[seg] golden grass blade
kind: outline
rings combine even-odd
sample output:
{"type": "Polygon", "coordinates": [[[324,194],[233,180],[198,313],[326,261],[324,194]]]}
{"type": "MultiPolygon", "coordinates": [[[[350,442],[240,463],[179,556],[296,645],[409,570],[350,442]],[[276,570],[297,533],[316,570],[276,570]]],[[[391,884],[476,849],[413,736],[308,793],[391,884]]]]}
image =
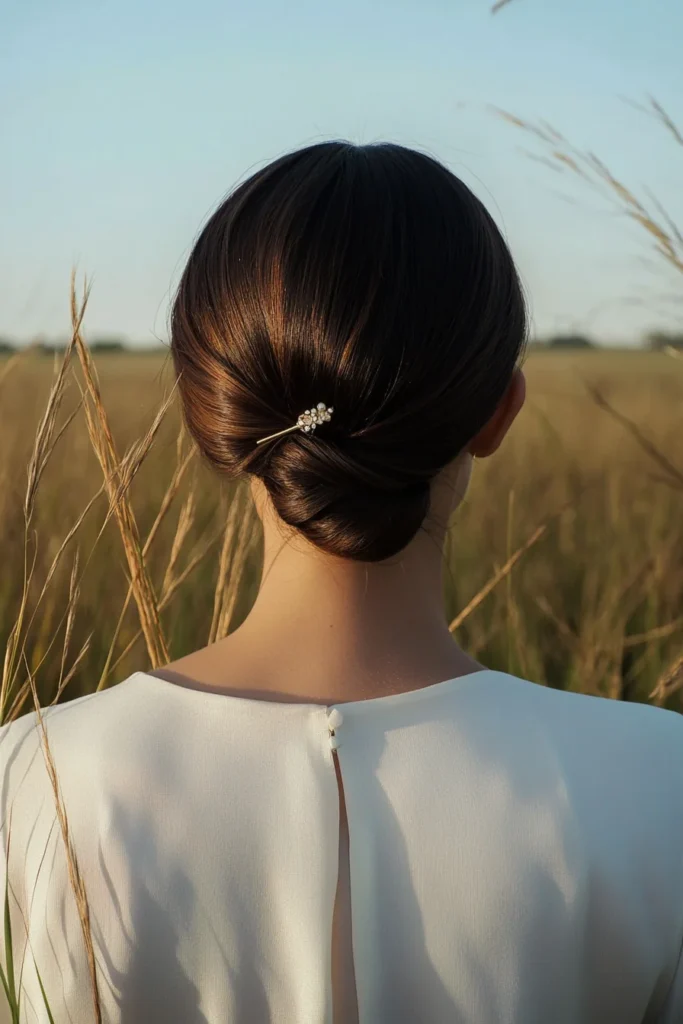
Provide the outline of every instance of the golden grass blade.
{"type": "Polygon", "coordinates": [[[674,662],[660,677],[655,687],[649,695],[650,699],[654,699],[656,703],[662,704],[665,700],[683,687],[683,655],[680,655],[674,662]]]}
{"type": "Polygon", "coordinates": [[[624,647],[630,647],[649,643],[654,640],[667,638],[683,628],[683,617],[674,621],[638,634],[633,634],[624,638],[624,647]]]}
{"type": "Polygon", "coordinates": [[[485,585],[472,599],[466,606],[452,621],[449,628],[451,632],[455,632],[470,615],[511,571],[523,555],[540,540],[547,530],[547,523],[543,523],[533,532],[523,545],[518,548],[505,563],[489,580],[485,585]]]}
{"type": "MultiPolygon", "coordinates": [[[[142,551],[137,525],[128,494],[122,487],[121,462],[118,457],[107,414],[102,399],[96,369],[91,355],[80,333],[80,323],[76,301],[74,280],[72,275],[71,303],[75,342],[88,394],[84,407],[89,436],[105,480],[105,486],[121,537],[130,574],[130,580],[150,660],[154,668],[169,661],[168,651],[159,617],[158,603],[142,551]]],[[[143,457],[138,451],[136,459],[143,457]]]]}
{"type": "MultiPolygon", "coordinates": [[[[605,605],[601,613],[597,613],[594,620],[596,629],[605,633],[609,632],[609,623],[614,621],[616,610],[625,622],[630,613],[640,604],[643,593],[647,593],[650,587],[650,581],[655,570],[655,564],[649,553],[636,567],[631,569],[623,583],[618,587],[614,587],[610,596],[610,600],[605,605]]],[[[620,637],[623,639],[623,625],[620,637]]]]}
{"type": "MultiPolygon", "coordinates": [[[[186,567],[171,583],[168,590],[163,596],[160,602],[160,610],[164,610],[180,587],[218,541],[224,534],[224,527],[222,526],[203,544],[199,544],[195,554],[191,557],[186,567]]],[[[142,636],[141,628],[134,635],[111,667],[111,671],[115,670],[123,659],[128,655],[136,643],[142,636]]]]}
{"type": "Polygon", "coordinates": [[[235,553],[231,561],[229,577],[229,581],[224,594],[216,632],[216,639],[221,639],[228,635],[233,614],[237,601],[247,565],[256,521],[256,517],[252,508],[248,508],[243,514],[239,537],[237,541],[235,553]]]}
{"type": "Polygon", "coordinates": [[[543,125],[535,124],[518,117],[506,110],[492,105],[490,108],[494,114],[510,124],[538,138],[543,142],[550,146],[556,146],[558,139],[558,135],[552,131],[552,133],[543,125]]]}
{"type": "Polygon", "coordinates": [[[556,149],[552,154],[552,156],[559,164],[563,164],[565,165],[576,174],[587,179],[587,176],[581,168],[576,160],[571,156],[556,149]]]}
{"type": "MultiPolygon", "coordinates": [[[[33,615],[29,622],[27,629],[31,626],[35,613],[43,598],[61,559],[62,554],[82,524],[86,516],[96,501],[104,491],[104,485],[102,485],[97,492],[89,501],[85,508],[67,534],[61,543],[54,557],[49,569],[44,583],[35,605],[33,615]]],[[[92,557],[92,550],[89,556],[92,557]]]]}
{"type": "Polygon", "coordinates": [[[4,721],[5,708],[10,691],[16,677],[19,662],[16,656],[22,636],[22,629],[28,603],[29,589],[35,567],[37,552],[37,541],[34,545],[33,560],[29,571],[28,564],[28,532],[25,527],[24,534],[23,567],[23,579],[22,592],[18,614],[10,630],[3,663],[3,675],[0,690],[0,723],[4,721]]]}
{"type": "MultiPolygon", "coordinates": [[[[196,448],[192,448],[181,462],[184,427],[182,423],[177,440],[177,466],[173,477],[143,548],[143,555],[146,555],[167,512],[190,462],[196,454],[196,448]]],[[[62,542],[54,558],[26,629],[27,635],[63,552],[97,499],[105,489],[104,482],[88,504],[62,542]]],[[[96,689],[101,689],[104,684],[115,643],[133,587],[129,587],[127,598],[122,611],[117,629],[101,679],[96,689]]],[[[94,554],[98,544],[108,523],[114,512],[110,506],[85,562],[81,578],[94,554]]],[[[28,695],[28,680],[19,691],[8,716],[10,720],[15,717],[28,695]]],[[[49,653],[57,638],[56,631],[43,656],[34,671],[38,669],[49,653]]],[[[57,692],[61,693],[73,674],[75,664],[57,692]]],[[[86,652],[90,642],[92,633],[78,657],[77,663],[86,652]]],[[[20,653],[25,651],[25,637],[20,653]]],[[[196,562],[192,562],[190,569],[194,568],[196,562]]],[[[65,616],[59,622],[60,629],[65,616]]],[[[162,603],[161,610],[166,605],[162,603]]]]}
{"type": "MultiPolygon", "coordinates": [[[[45,581],[37,599],[25,630],[18,658],[24,657],[26,650],[26,640],[59,561],[66,547],[82,523],[87,513],[103,490],[103,485],[95,496],[91,499],[75,524],[66,535],[53,559],[45,581]]],[[[48,656],[58,637],[58,631],[67,613],[66,611],[61,618],[57,629],[53,633],[52,638],[34,671],[38,670],[43,662],[48,656]]],[[[81,577],[94,554],[108,518],[101,528],[94,542],[86,560],[81,577]]],[[[12,678],[8,683],[1,706],[3,708],[18,672],[19,660],[16,660],[16,665],[12,678]]],[[[27,694],[27,690],[21,688],[17,696],[22,706],[27,694]]],[[[11,710],[8,715],[8,720],[12,720],[16,713],[11,710]]],[[[9,644],[6,652],[6,662],[9,649],[9,644]]],[[[4,720],[2,712],[0,714],[0,720],[4,720]]],[[[32,571],[29,575],[29,581],[32,576],[32,571]]],[[[12,707],[16,707],[16,700],[12,707]]],[[[25,682],[24,687],[29,684],[25,682]]]]}
{"type": "Polygon", "coordinates": [[[80,593],[80,587],[77,582],[77,576],[79,556],[79,549],[77,548],[75,554],[70,580],[68,601],[67,606],[67,616],[60,668],[58,687],[58,691],[61,685],[64,673],[64,668],[73,628],[76,606],[80,593]]]}
{"type": "Polygon", "coordinates": [[[27,679],[18,689],[13,702],[5,718],[6,723],[12,721],[19,716],[22,712],[23,707],[30,692],[30,686],[27,679]]]}
{"type": "Polygon", "coordinates": [[[624,414],[611,405],[598,388],[584,381],[586,389],[596,404],[624,427],[638,443],[642,450],[666,472],[671,480],[675,482],[677,486],[683,488],[683,471],[673,464],[665,454],[643,433],[640,427],[624,414]]]}
{"type": "Polygon", "coordinates": [[[662,202],[648,189],[647,192],[649,200],[655,208],[665,224],[669,233],[678,247],[683,247],[683,234],[662,202]]]}
{"type": "Polygon", "coordinates": [[[90,922],[90,910],[84,883],[71,837],[67,816],[59,784],[56,768],[50,747],[41,707],[39,702],[34,678],[26,661],[26,667],[33,697],[38,725],[41,733],[41,742],[44,758],[54,797],[57,816],[64,844],[68,873],[78,912],[88,965],[96,1024],[103,1024],[100,1004],[96,962],[90,922]]]}
{"type": "Polygon", "coordinates": [[[144,437],[138,440],[124,456],[119,465],[119,481],[114,494],[113,503],[115,507],[128,489],[152,446],[162,422],[173,400],[177,384],[177,380],[168,396],[163,401],[144,437]]]}
{"type": "Polygon", "coordinates": [[[195,488],[191,487],[186,499],[181,508],[167,566],[161,588],[162,595],[167,591],[172,582],[178,557],[195,519],[197,508],[197,502],[195,488]]]}
{"type": "Polygon", "coordinates": [[[543,595],[536,597],[536,603],[545,616],[549,618],[556,627],[560,635],[572,649],[576,649],[580,641],[580,639],[574,632],[566,622],[555,613],[547,598],[543,595]]]}
{"type": "Polygon", "coordinates": [[[180,449],[178,456],[178,461],[172,478],[163,498],[158,512],[143,548],[143,554],[147,555],[161,524],[165,518],[179,490],[180,484],[187,468],[196,454],[196,449],[192,448],[186,455],[182,462],[180,462],[180,449]]]}
{"type": "Polygon", "coordinates": [[[241,517],[242,497],[241,491],[239,488],[233,496],[228,512],[221,551],[216,585],[214,595],[213,613],[207,643],[212,644],[217,639],[218,629],[226,588],[232,552],[241,517]]]}
{"type": "Polygon", "coordinates": [[[91,442],[96,453],[105,479],[105,487],[109,500],[109,511],[116,520],[130,572],[134,596],[151,660],[155,666],[168,659],[161,630],[154,592],[141,551],[138,531],[127,495],[121,496],[117,487],[118,463],[114,455],[114,466],[108,466],[110,455],[106,445],[106,437],[100,430],[99,418],[87,403],[85,409],[86,421],[91,442]]]}
{"type": "Polygon", "coordinates": [[[69,671],[61,682],[59,687],[54,697],[51,702],[51,704],[57,703],[62,693],[75,673],[77,668],[89,649],[94,634],[91,632],[85,640],[69,671]]]}
{"type": "MultiPolygon", "coordinates": [[[[56,704],[70,681],[73,677],[81,661],[89,649],[93,635],[92,631],[85,640],[71,667],[59,685],[50,703],[51,705],[56,704]]],[[[6,721],[12,721],[23,713],[23,707],[30,693],[30,686],[28,678],[18,689],[13,702],[6,716],[6,721]]],[[[49,652],[49,648],[43,656],[37,667],[39,669],[49,652]]],[[[34,676],[38,670],[34,669],[34,676]]]]}
{"type": "Polygon", "coordinates": [[[655,98],[650,97],[650,103],[656,115],[671,134],[679,145],[683,145],[683,134],[659,102],[655,98]]]}
{"type": "Polygon", "coordinates": [[[57,418],[63,397],[67,374],[75,341],[73,334],[67,345],[51,386],[45,410],[38,427],[27,471],[27,483],[23,506],[24,520],[24,566],[22,592],[18,614],[10,632],[4,658],[2,682],[0,688],[0,721],[3,717],[9,692],[13,684],[19,663],[18,658],[28,601],[28,596],[37,554],[37,541],[34,546],[33,563],[29,572],[28,565],[28,545],[29,529],[35,506],[35,501],[38,485],[56,444],[73,417],[69,418],[54,440],[54,434],[57,418]]]}
{"type": "Polygon", "coordinates": [[[161,503],[153,524],[143,546],[143,555],[147,555],[160,527],[168,512],[179,490],[181,482],[190,463],[198,452],[194,444],[183,458],[183,446],[186,433],[184,423],[181,423],[176,443],[176,463],[174,471],[161,503]]]}
{"type": "MultiPolygon", "coordinates": [[[[683,233],[655,198],[650,197],[651,209],[647,208],[627,185],[618,179],[598,157],[590,151],[582,152],[573,147],[559,134],[542,122],[538,125],[515,116],[506,111],[493,107],[494,112],[509,123],[540,140],[547,149],[551,161],[580,177],[600,193],[617,201],[617,207],[631,219],[640,225],[654,242],[654,248],[665,260],[679,272],[683,272],[683,233]]],[[[652,113],[680,144],[682,136],[678,128],[656,100],[651,99],[652,112],[646,109],[646,113],[652,113]]]]}
{"type": "Polygon", "coordinates": [[[75,342],[73,335],[65,349],[63,357],[48,397],[46,408],[37,430],[32,454],[29,462],[26,492],[24,502],[24,515],[26,523],[29,524],[34,510],[36,490],[54,447],[51,443],[59,410],[62,402],[66,380],[66,376],[75,342]]]}
{"type": "Polygon", "coordinates": [[[166,608],[175,593],[190,574],[206,555],[223,534],[223,526],[219,530],[214,532],[204,544],[198,544],[195,554],[190,559],[187,565],[183,570],[171,583],[168,590],[164,595],[161,604],[162,610],[166,608]]]}
{"type": "MultiPolygon", "coordinates": [[[[181,461],[184,432],[184,425],[181,424],[176,447],[177,452],[175,469],[143,548],[143,558],[147,555],[162,523],[166,516],[177,493],[188,466],[196,454],[196,448],[192,447],[181,461]]],[[[130,584],[110,644],[107,656],[96,689],[98,691],[104,688],[112,668],[112,661],[127,609],[133,593],[132,587],[130,584]]],[[[164,590],[162,585],[162,599],[164,590]]],[[[160,611],[162,606],[160,602],[160,611]]]]}

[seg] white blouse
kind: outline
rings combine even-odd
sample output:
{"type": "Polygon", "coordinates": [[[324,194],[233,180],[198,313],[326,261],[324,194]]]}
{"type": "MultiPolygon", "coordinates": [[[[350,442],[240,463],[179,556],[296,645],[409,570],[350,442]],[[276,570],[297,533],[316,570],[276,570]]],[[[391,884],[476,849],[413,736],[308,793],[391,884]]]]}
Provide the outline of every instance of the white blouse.
{"type": "MultiPolygon", "coordinates": [[[[338,871],[339,793],[332,751],[336,747],[348,820],[353,953],[360,1024],[634,1024],[683,1022],[683,716],[658,708],[563,692],[488,670],[409,692],[329,707],[257,700],[186,688],[138,671],[116,687],[45,709],[44,717],[89,904],[104,1024],[331,1024],[331,930],[338,871]]],[[[12,811],[9,880],[16,973],[23,958],[22,1020],[47,1022],[33,963],[37,963],[57,1024],[91,1024],[94,1018],[87,961],[34,711],[0,729],[3,851],[12,811]]],[[[0,1021],[10,1021],[0,989],[0,1021]]]]}

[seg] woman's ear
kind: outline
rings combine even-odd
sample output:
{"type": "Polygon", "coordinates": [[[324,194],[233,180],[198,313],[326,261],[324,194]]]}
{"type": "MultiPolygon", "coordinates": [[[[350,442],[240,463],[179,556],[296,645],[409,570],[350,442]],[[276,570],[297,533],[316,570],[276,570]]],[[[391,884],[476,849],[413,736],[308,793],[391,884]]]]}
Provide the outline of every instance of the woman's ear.
{"type": "Polygon", "coordinates": [[[499,447],[524,403],[526,394],[526,384],[524,375],[520,368],[516,368],[508,387],[493,415],[488,422],[471,441],[467,449],[471,455],[477,458],[484,458],[494,453],[499,447]]]}

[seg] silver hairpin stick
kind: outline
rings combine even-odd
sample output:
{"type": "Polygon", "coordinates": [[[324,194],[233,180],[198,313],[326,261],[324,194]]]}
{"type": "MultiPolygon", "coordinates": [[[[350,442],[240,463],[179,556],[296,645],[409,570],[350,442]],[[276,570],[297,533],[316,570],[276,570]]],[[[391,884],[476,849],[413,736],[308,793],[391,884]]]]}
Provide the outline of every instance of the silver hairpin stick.
{"type": "Polygon", "coordinates": [[[298,430],[308,433],[312,433],[319,424],[330,421],[334,411],[333,407],[327,406],[323,402],[319,402],[316,406],[304,411],[298,418],[297,422],[292,426],[266,437],[257,440],[256,444],[258,445],[298,430]]]}

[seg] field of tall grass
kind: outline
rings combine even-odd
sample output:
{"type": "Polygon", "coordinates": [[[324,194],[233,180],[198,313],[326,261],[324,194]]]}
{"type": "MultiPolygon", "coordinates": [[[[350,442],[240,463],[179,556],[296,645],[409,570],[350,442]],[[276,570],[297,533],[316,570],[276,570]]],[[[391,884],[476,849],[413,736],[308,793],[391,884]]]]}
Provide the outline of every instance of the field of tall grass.
{"type": "MultiPolygon", "coordinates": [[[[158,667],[226,635],[247,615],[260,579],[260,537],[245,481],[220,480],[202,462],[183,426],[169,355],[92,355],[81,328],[86,304],[72,292],[72,336],[64,354],[53,359],[32,350],[0,360],[0,649],[4,650],[0,680],[0,725],[35,708],[87,958],[95,1022],[102,1020],[88,901],[40,708],[115,684],[135,670],[158,667]]],[[[679,411],[683,406],[683,360],[678,352],[590,351],[533,353],[526,364],[528,403],[499,454],[477,463],[469,496],[453,518],[445,552],[444,602],[452,630],[463,647],[485,664],[555,687],[683,710],[683,465],[679,411]]],[[[666,270],[683,273],[683,236],[660,205],[646,206],[593,156],[573,149],[555,130],[503,115],[548,148],[557,167],[616,199],[617,210],[644,231],[666,270]]],[[[21,1020],[21,974],[15,972],[9,879],[6,871],[4,909],[4,959],[0,973],[13,1024],[21,1020]]],[[[683,138],[656,104],[653,111],[681,145],[683,138]]],[[[53,1022],[47,995],[42,991],[48,1021],[53,1022]]]]}
{"type": "MultiPolygon", "coordinates": [[[[63,360],[30,351],[0,362],[0,555],[0,646],[5,652],[0,703],[3,722],[33,708],[32,685],[42,705],[114,684],[135,670],[165,663],[226,634],[247,614],[260,582],[260,537],[244,483],[220,480],[201,461],[182,425],[169,354],[91,355],[75,312],[77,330],[63,360]]],[[[683,401],[683,361],[661,352],[534,352],[527,361],[528,403],[509,439],[495,457],[477,462],[469,497],[453,519],[448,542],[444,598],[458,641],[483,663],[557,687],[678,708],[683,644],[683,470],[680,466],[680,411],[683,401]]]]}
{"type": "MultiPolygon", "coordinates": [[[[202,463],[183,427],[169,359],[164,355],[91,355],[81,327],[85,306],[72,294],[72,337],[64,355],[52,359],[32,350],[0,361],[0,725],[35,708],[88,961],[95,1022],[102,1021],[88,902],[39,708],[115,684],[135,670],[156,667],[228,634],[247,615],[260,581],[260,538],[245,482],[219,480],[202,463]]],[[[673,352],[534,352],[527,362],[528,401],[510,437],[495,457],[477,463],[469,497],[455,515],[447,542],[444,588],[445,609],[459,643],[483,663],[556,687],[683,710],[683,452],[680,411],[683,406],[683,360],[673,352]]],[[[654,196],[639,197],[591,152],[578,149],[545,121],[533,122],[499,109],[495,112],[537,145],[536,159],[603,198],[618,215],[637,227],[679,289],[683,263],[683,232],[654,196]]],[[[14,962],[8,872],[4,887],[4,956],[0,976],[14,1024],[20,1021],[21,981],[14,962]]],[[[680,149],[683,134],[657,100],[644,106],[680,149]]],[[[54,1020],[43,990],[47,1019],[54,1020]]],[[[496,0],[494,13],[510,1],[496,0]]]]}

